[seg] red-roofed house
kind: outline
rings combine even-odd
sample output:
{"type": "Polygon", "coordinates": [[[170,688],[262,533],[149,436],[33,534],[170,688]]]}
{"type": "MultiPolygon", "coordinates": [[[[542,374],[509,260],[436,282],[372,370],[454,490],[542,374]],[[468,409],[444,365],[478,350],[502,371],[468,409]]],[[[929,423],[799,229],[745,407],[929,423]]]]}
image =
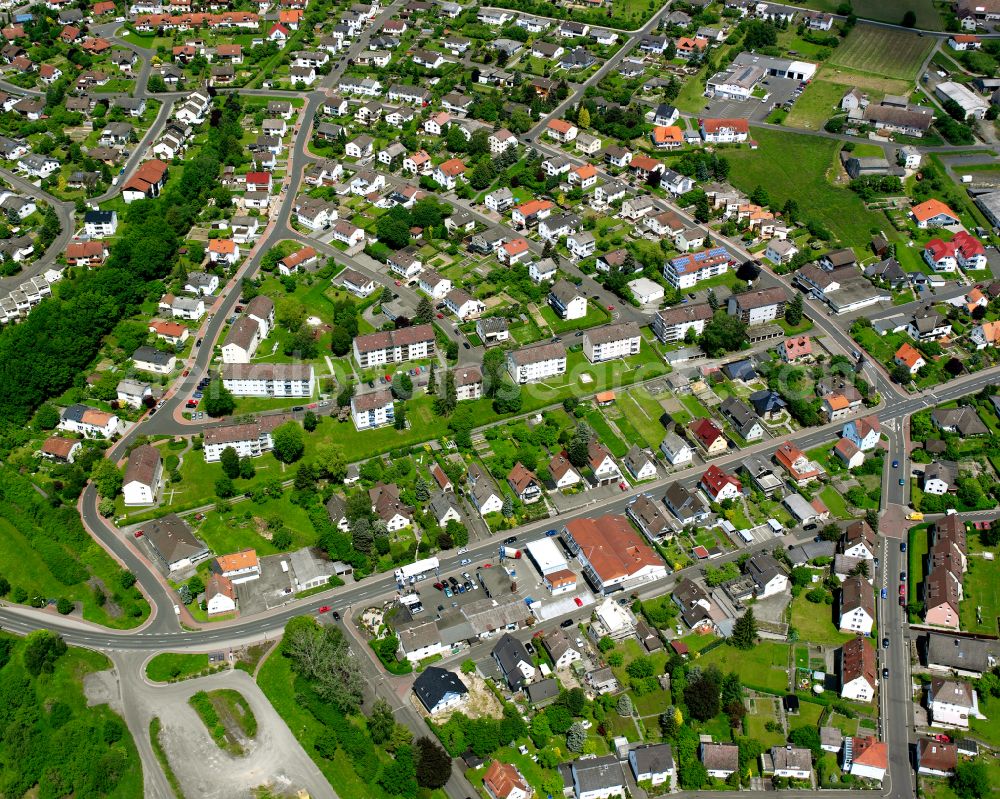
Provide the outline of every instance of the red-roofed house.
{"type": "Polygon", "coordinates": [[[849,764],[845,761],[844,767],[848,767],[851,775],[881,782],[884,778],[888,767],[888,744],[877,740],[872,736],[850,738],[851,759],[849,764]]]}
{"type": "Polygon", "coordinates": [[[790,363],[800,359],[810,358],[812,354],[811,338],[807,336],[796,336],[785,339],[779,346],[778,351],[781,358],[790,363]]]}
{"type": "Polygon", "coordinates": [[[699,447],[709,456],[719,455],[727,451],[728,443],[720,426],[713,420],[705,418],[699,418],[691,422],[688,427],[689,433],[699,447]]]}
{"type": "Polygon", "coordinates": [[[466,172],[466,166],[461,159],[453,158],[442,163],[437,167],[432,176],[437,183],[449,190],[453,190],[456,186],[460,177],[466,172]]]}
{"type": "Polygon", "coordinates": [[[223,262],[233,266],[240,259],[240,247],[231,239],[212,239],[209,243],[208,251],[211,262],[216,263],[223,262]]]}
{"type": "Polygon", "coordinates": [[[676,56],[686,60],[704,52],[708,45],[708,39],[700,36],[694,38],[688,37],[679,37],[676,41],[676,56]]]}
{"type": "Polygon", "coordinates": [[[573,141],[577,136],[579,132],[577,127],[566,120],[560,119],[550,119],[547,124],[546,128],[546,132],[548,136],[561,143],[567,143],[573,141]]]}
{"type": "Polygon", "coordinates": [[[209,616],[235,612],[236,608],[236,595],[234,587],[231,581],[223,575],[212,573],[205,583],[205,599],[207,606],[207,612],[209,616]]]}
{"type": "Polygon", "coordinates": [[[658,149],[675,149],[683,146],[684,139],[683,134],[679,126],[673,125],[669,126],[655,126],[651,135],[653,145],[658,149]]]}
{"type": "Polygon", "coordinates": [[[851,440],[861,451],[869,451],[875,448],[879,443],[881,431],[880,423],[876,415],[871,415],[847,422],[842,430],[842,436],[851,440]]]}
{"type": "Polygon", "coordinates": [[[911,375],[913,375],[927,363],[921,353],[908,343],[904,342],[897,351],[894,356],[894,363],[898,365],[902,365],[908,368],[911,375]]]}
{"type": "Polygon", "coordinates": [[[742,493],[742,484],[740,480],[724,471],[715,465],[711,465],[701,478],[700,485],[713,501],[720,502],[726,499],[737,499],[742,493]]]}
{"type": "Polygon", "coordinates": [[[834,447],[833,451],[840,459],[848,469],[854,469],[864,464],[865,456],[862,450],[849,438],[841,438],[834,447]]]}
{"type": "Polygon", "coordinates": [[[497,252],[497,256],[500,261],[508,264],[513,265],[530,256],[529,244],[526,238],[518,237],[506,242],[505,242],[497,252]]]}
{"type": "Polygon", "coordinates": [[[971,34],[953,34],[948,40],[948,44],[953,50],[960,51],[979,49],[981,45],[981,41],[978,36],[971,34]]]}
{"type": "Polygon", "coordinates": [[[821,470],[818,465],[808,459],[806,455],[791,442],[786,440],[775,452],[775,459],[786,471],[794,482],[800,486],[805,485],[815,480],[819,477],[821,470]]]}
{"type": "Polygon", "coordinates": [[[931,227],[941,227],[961,223],[958,215],[944,203],[939,200],[931,198],[910,208],[911,217],[918,227],[925,229],[931,227]]]}
{"type": "Polygon", "coordinates": [[[149,322],[148,326],[148,330],[156,335],[160,339],[175,346],[182,344],[189,337],[190,333],[188,328],[176,322],[154,319],[149,322]]]}
{"type": "Polygon", "coordinates": [[[722,143],[745,142],[749,137],[749,125],[747,120],[738,118],[730,119],[717,118],[719,119],[701,119],[700,124],[700,133],[705,142],[722,143]]]}
{"type": "Polygon", "coordinates": [[[97,240],[82,242],[72,242],[68,244],[65,253],[65,258],[68,265],[75,265],[98,266],[104,263],[109,253],[107,246],[103,241],[97,240]]]}
{"type": "Polygon", "coordinates": [[[533,790],[524,778],[513,765],[494,760],[484,774],[482,778],[484,787],[492,799],[529,799],[533,794],[533,790]]]}
{"type": "Polygon", "coordinates": [[[270,193],[273,185],[272,180],[272,174],[269,172],[249,172],[246,176],[246,187],[248,191],[262,191],[270,193]]]}

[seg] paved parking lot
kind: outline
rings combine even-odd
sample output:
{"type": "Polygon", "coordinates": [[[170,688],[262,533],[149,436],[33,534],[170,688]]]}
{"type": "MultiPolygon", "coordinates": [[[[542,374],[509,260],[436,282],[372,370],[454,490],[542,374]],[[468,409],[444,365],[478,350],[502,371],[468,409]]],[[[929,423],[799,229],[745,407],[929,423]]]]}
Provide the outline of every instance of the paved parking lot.
{"type": "Polygon", "coordinates": [[[764,120],[775,106],[779,107],[789,100],[799,85],[799,81],[785,78],[769,77],[761,85],[770,95],[766,102],[761,102],[761,98],[753,97],[745,101],[705,98],[705,111],[707,116],[719,118],[744,118],[754,121],[764,120]]]}
{"type": "Polygon", "coordinates": [[[273,555],[260,558],[261,578],[236,585],[237,594],[241,615],[257,614],[284,604],[294,599],[291,587],[290,575],[281,568],[281,562],[288,559],[288,555],[273,555]]]}

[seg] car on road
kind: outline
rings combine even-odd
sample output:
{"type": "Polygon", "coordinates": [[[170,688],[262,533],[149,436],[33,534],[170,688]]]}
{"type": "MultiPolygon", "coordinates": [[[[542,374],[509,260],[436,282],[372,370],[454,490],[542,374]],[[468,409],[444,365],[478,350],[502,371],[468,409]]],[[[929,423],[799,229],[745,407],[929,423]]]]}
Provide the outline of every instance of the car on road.
{"type": "Polygon", "coordinates": [[[882,675],[883,679],[888,679],[889,677],[889,671],[887,667],[882,668],[882,675]]]}
{"type": "Polygon", "coordinates": [[[900,551],[902,552],[906,552],[906,546],[907,546],[905,541],[901,541],[903,542],[900,542],[900,551]]]}
{"type": "Polygon", "coordinates": [[[574,335],[574,337],[581,337],[584,335],[584,331],[577,331],[574,335]]]}
{"type": "Polygon", "coordinates": [[[471,559],[467,558],[465,558],[460,561],[460,565],[467,565],[471,563],[471,559]]]}
{"type": "Polygon", "coordinates": [[[901,583],[906,581],[906,572],[901,570],[900,575],[900,579],[901,583]]]}
{"type": "Polygon", "coordinates": [[[882,587],[881,592],[881,597],[883,600],[887,598],[887,589],[882,587]]]}
{"type": "Polygon", "coordinates": [[[558,532],[556,529],[550,529],[545,532],[545,536],[550,537],[556,536],[558,532]]]}
{"type": "Polygon", "coordinates": [[[189,399],[186,403],[186,407],[189,408],[196,408],[198,404],[198,402],[197,401],[193,399],[189,399]]]}
{"type": "Polygon", "coordinates": [[[196,342],[196,347],[200,347],[202,343],[202,338],[198,338],[196,342]]]}
{"type": "Polygon", "coordinates": [[[613,305],[608,305],[607,308],[608,311],[613,311],[615,308],[615,306],[613,305]]]}
{"type": "Polygon", "coordinates": [[[900,595],[898,599],[899,599],[899,603],[901,607],[904,607],[906,603],[906,597],[902,595],[900,595]]]}
{"type": "Polygon", "coordinates": [[[627,483],[624,481],[619,482],[619,487],[622,492],[626,491],[628,487],[627,483]]]}
{"type": "Polygon", "coordinates": [[[889,638],[885,636],[882,640],[882,646],[887,649],[889,646],[889,638]]]}
{"type": "Polygon", "coordinates": [[[402,282],[400,280],[396,280],[394,281],[396,286],[402,286],[402,282]]]}
{"type": "Polygon", "coordinates": [[[319,614],[320,613],[326,613],[331,611],[331,606],[326,605],[322,606],[318,609],[319,614]]]}
{"type": "Polygon", "coordinates": [[[893,460],[892,465],[893,468],[898,468],[899,466],[899,461],[897,460],[893,460]]]}
{"type": "Polygon", "coordinates": [[[512,544],[516,543],[517,539],[516,536],[512,536],[505,539],[504,543],[509,545],[512,544]]]}
{"type": "Polygon", "coordinates": [[[903,486],[905,485],[905,481],[903,478],[899,478],[898,483],[899,486],[903,486]]]}
{"type": "Polygon", "coordinates": [[[331,615],[332,617],[335,621],[339,621],[341,617],[338,611],[333,611],[331,615]]]}
{"type": "Polygon", "coordinates": [[[471,349],[470,345],[468,342],[464,342],[463,345],[464,349],[468,350],[471,349]]]}
{"type": "Polygon", "coordinates": [[[575,622],[571,619],[565,619],[560,625],[561,628],[568,628],[573,626],[575,622]]]}
{"type": "Polygon", "coordinates": [[[298,405],[292,408],[293,412],[299,412],[304,410],[304,406],[298,405]]]}

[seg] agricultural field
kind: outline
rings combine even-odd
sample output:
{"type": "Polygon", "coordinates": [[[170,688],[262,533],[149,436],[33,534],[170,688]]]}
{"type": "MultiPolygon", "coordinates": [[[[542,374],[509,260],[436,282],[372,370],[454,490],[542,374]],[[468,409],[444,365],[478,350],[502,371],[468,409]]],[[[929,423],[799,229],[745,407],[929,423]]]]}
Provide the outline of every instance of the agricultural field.
{"type": "Polygon", "coordinates": [[[844,68],[901,80],[913,80],[933,46],[933,40],[907,31],[887,29],[859,23],[851,32],[844,43],[834,51],[828,63],[844,68]]]}
{"type": "Polygon", "coordinates": [[[825,226],[846,246],[867,247],[870,236],[869,228],[882,226],[880,219],[868,211],[859,197],[848,189],[834,186],[828,176],[832,172],[840,144],[835,141],[821,140],[808,135],[762,129],[754,129],[753,134],[760,146],[757,152],[748,149],[730,150],[725,153],[731,165],[730,180],[734,187],[748,193],[761,185],[769,194],[773,205],[781,206],[788,198],[812,197],[806,218],[814,218],[825,226]]]}
{"type": "MultiPolygon", "coordinates": [[[[933,0],[853,0],[852,4],[854,13],[857,17],[896,24],[900,23],[905,13],[912,10],[916,15],[916,27],[928,30],[943,30],[943,22],[939,12],[935,6],[933,0]]],[[[841,0],[805,0],[797,5],[807,8],[836,14],[842,4],[841,0]]]]}

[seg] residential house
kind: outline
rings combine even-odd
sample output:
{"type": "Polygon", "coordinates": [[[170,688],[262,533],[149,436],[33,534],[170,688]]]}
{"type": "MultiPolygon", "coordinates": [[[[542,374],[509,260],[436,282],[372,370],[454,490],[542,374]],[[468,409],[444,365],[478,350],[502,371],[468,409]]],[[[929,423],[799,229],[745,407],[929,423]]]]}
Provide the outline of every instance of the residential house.
{"type": "Polygon", "coordinates": [[[700,486],[713,502],[720,502],[726,499],[737,499],[742,493],[743,489],[741,481],[734,476],[729,474],[713,464],[704,472],[700,481],[700,486]]]}
{"type": "Polygon", "coordinates": [[[842,583],[841,588],[839,615],[839,629],[843,632],[855,633],[867,636],[871,633],[874,624],[875,604],[873,588],[862,576],[849,577],[842,583]]]}
{"type": "Polygon", "coordinates": [[[523,643],[506,632],[493,648],[491,654],[498,666],[510,690],[518,691],[534,679],[536,671],[533,660],[525,648],[523,643]]]}
{"type": "Polygon", "coordinates": [[[162,483],[162,462],[157,448],[147,444],[136,447],[130,452],[126,467],[122,489],[125,506],[152,505],[157,501],[162,483]]]}
{"type": "Polygon", "coordinates": [[[868,703],[873,701],[877,684],[877,666],[875,649],[866,637],[858,636],[844,643],[840,653],[841,697],[852,701],[868,703]]]}
{"type": "MultiPolygon", "coordinates": [[[[417,677],[413,684],[413,691],[427,712],[432,715],[453,711],[462,707],[466,703],[468,696],[468,689],[456,673],[436,666],[427,666],[417,677]]],[[[527,799],[527,797],[518,797],[518,799],[527,799]]]]}

